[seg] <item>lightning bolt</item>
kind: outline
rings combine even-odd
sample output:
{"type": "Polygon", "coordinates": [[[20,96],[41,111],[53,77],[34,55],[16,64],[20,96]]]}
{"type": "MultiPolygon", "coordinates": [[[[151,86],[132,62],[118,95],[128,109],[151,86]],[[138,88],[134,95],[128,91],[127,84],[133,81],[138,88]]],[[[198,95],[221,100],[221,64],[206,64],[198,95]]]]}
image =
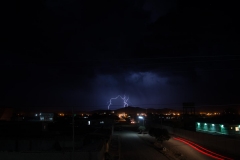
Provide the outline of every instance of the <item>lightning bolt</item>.
{"type": "Polygon", "coordinates": [[[128,102],[129,97],[127,97],[124,95],[123,97],[119,95],[117,97],[111,98],[110,97],[110,101],[107,103],[109,103],[108,106],[108,111],[109,109],[109,108],[112,104],[112,100],[118,99],[120,97],[123,101],[124,105],[122,106],[124,107],[128,106],[127,100],[128,102]]]}
{"type": "Polygon", "coordinates": [[[128,102],[129,97],[126,97],[125,94],[123,98],[121,97],[123,99],[124,103],[124,107],[128,106],[127,100],[128,102]]]}

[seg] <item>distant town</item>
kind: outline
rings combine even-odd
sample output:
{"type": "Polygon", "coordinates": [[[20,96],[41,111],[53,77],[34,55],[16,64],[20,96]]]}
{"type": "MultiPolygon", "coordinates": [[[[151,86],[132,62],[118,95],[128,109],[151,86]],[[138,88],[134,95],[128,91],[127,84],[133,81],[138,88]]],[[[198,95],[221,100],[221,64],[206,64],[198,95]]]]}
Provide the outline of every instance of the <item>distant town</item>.
{"type": "MultiPolygon", "coordinates": [[[[113,149],[113,143],[119,148],[116,137],[116,133],[126,130],[130,128],[135,131],[139,131],[140,127],[145,127],[140,131],[146,134],[151,127],[165,127],[171,134],[175,134],[179,131],[176,129],[182,129],[181,133],[186,131],[195,133],[199,133],[214,136],[223,136],[236,139],[240,138],[240,121],[239,110],[233,107],[229,107],[222,110],[218,110],[210,112],[201,111],[197,111],[193,103],[184,103],[180,110],[166,108],[162,109],[143,108],[130,106],[114,110],[97,110],[86,112],[39,112],[14,110],[13,108],[1,108],[0,113],[0,120],[1,136],[0,151],[15,153],[8,155],[0,153],[0,159],[14,158],[23,159],[33,159],[33,157],[44,157],[45,154],[61,159],[61,155],[64,151],[66,157],[70,157],[73,159],[77,156],[83,157],[80,159],[106,159],[106,153],[111,157],[119,158],[120,152],[113,149]]],[[[194,140],[191,136],[187,137],[184,137],[194,140]]],[[[235,156],[235,152],[230,153],[235,156]]]]}

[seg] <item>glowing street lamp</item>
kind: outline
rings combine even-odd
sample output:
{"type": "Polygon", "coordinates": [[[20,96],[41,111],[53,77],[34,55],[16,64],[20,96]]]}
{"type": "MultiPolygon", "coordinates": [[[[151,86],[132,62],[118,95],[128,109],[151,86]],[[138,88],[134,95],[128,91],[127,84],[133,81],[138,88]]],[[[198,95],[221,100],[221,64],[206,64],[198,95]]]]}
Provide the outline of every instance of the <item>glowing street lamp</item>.
{"type": "Polygon", "coordinates": [[[143,127],[144,125],[144,117],[143,116],[139,116],[138,118],[143,120],[143,127]]]}

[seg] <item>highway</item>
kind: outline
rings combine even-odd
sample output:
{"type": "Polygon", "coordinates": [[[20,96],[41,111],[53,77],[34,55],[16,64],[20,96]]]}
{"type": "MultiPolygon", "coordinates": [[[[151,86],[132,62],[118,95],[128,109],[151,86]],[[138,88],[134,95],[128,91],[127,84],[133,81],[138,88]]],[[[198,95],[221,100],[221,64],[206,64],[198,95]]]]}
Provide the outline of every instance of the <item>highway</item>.
{"type": "MultiPolygon", "coordinates": [[[[214,160],[214,158],[210,157],[199,152],[186,144],[176,140],[175,141],[172,137],[170,140],[163,143],[163,147],[164,146],[168,149],[170,154],[177,159],[192,160],[214,160]],[[178,156],[176,155],[180,155],[181,153],[181,156],[178,156]]],[[[141,140],[142,139],[150,144],[152,144],[155,140],[155,139],[147,134],[145,135],[138,135],[141,136],[141,140]]]]}
{"type": "Polygon", "coordinates": [[[121,147],[120,148],[120,159],[123,160],[170,160],[158,151],[151,145],[142,140],[138,135],[137,132],[136,132],[124,130],[123,131],[119,131],[115,132],[115,134],[120,136],[121,147]]]}
{"type": "MultiPolygon", "coordinates": [[[[232,160],[231,158],[225,157],[219,154],[217,154],[208,150],[206,150],[203,148],[196,147],[197,144],[193,145],[189,142],[182,139],[177,139],[179,138],[172,137],[169,141],[165,141],[163,144],[169,151],[171,155],[175,156],[174,157],[178,157],[178,159],[191,160],[228,160],[232,160]],[[176,156],[174,155],[180,155],[181,153],[181,157],[176,156]]],[[[149,142],[149,144],[153,143],[155,140],[154,138],[146,134],[147,135],[141,136],[143,135],[139,135],[143,140],[149,142]]]]}
{"type": "Polygon", "coordinates": [[[141,135],[143,134],[139,134],[135,131],[131,131],[129,128],[125,128],[121,131],[115,131],[114,133],[115,135],[119,135],[120,139],[120,159],[123,160],[167,160],[171,159],[198,160],[203,160],[226,159],[224,158],[220,158],[212,156],[215,154],[207,154],[207,152],[204,153],[202,150],[199,150],[195,148],[189,144],[185,143],[179,139],[172,138],[168,141],[164,142],[163,144],[168,150],[166,153],[171,156],[167,157],[161,153],[161,152],[154,148],[154,145],[155,139],[147,134],[141,135]]]}
{"type": "Polygon", "coordinates": [[[211,157],[204,154],[198,151],[186,144],[180,141],[176,140],[172,138],[169,141],[165,142],[164,141],[164,146],[166,146],[166,147],[171,149],[174,152],[180,153],[188,160],[212,160],[217,159],[212,157],[211,157]]]}

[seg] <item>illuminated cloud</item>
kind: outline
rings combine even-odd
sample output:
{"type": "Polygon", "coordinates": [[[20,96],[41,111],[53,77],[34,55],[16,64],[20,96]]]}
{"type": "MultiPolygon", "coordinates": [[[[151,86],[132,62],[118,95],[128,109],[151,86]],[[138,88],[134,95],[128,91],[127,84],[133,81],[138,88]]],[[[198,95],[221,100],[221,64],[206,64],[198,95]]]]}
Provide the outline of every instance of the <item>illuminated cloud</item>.
{"type": "Polygon", "coordinates": [[[132,83],[140,85],[149,87],[157,85],[163,85],[167,83],[168,79],[169,78],[164,77],[160,77],[158,74],[151,72],[138,72],[136,73],[130,73],[129,76],[126,77],[126,81],[132,83]]]}

